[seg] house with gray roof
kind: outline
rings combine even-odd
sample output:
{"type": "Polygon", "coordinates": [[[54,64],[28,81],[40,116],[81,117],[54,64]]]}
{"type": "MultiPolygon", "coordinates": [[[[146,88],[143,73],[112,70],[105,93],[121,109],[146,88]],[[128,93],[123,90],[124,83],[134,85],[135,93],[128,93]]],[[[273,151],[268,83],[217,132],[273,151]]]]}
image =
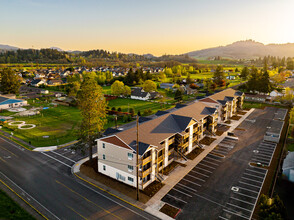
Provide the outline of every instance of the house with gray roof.
{"type": "Polygon", "coordinates": [[[27,101],[19,99],[14,99],[2,96],[0,96],[0,110],[13,108],[18,107],[25,106],[27,105],[27,101]]]}

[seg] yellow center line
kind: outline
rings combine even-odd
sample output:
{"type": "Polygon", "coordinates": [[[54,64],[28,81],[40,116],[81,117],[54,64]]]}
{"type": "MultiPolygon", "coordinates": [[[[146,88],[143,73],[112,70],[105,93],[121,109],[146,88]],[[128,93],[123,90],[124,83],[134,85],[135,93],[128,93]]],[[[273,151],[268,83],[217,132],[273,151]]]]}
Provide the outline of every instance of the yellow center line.
{"type": "Polygon", "coordinates": [[[123,220],[123,219],[107,210],[93,202],[85,197],[76,192],[70,188],[63,184],[57,180],[55,180],[56,182],[57,183],[61,185],[77,195],[84,199],[88,202],[98,207],[107,213],[121,220],[123,220]]]}
{"type": "Polygon", "coordinates": [[[86,220],[88,219],[76,211],[71,207],[67,205],[66,204],[67,207],[77,214],[82,218],[86,220]]]}
{"type": "Polygon", "coordinates": [[[6,163],[6,161],[0,157],[0,160],[6,163]]]}
{"type": "Polygon", "coordinates": [[[18,156],[9,150],[1,146],[0,147],[1,148],[9,152],[13,155],[17,157],[18,159],[18,156]]]}

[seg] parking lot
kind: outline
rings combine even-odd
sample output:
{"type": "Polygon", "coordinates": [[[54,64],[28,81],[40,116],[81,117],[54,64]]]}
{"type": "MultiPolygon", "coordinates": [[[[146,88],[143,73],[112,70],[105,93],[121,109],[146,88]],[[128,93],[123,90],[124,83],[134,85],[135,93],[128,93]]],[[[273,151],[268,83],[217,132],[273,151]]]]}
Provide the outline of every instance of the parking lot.
{"type": "Polygon", "coordinates": [[[251,162],[262,165],[267,166],[269,166],[272,160],[273,155],[277,144],[270,142],[263,141],[258,145],[257,149],[253,151],[254,153],[254,155],[251,161],[251,162]]]}
{"type": "Polygon", "coordinates": [[[256,218],[256,216],[252,216],[267,173],[266,167],[261,165],[268,166],[271,162],[277,144],[263,141],[263,137],[277,110],[276,108],[267,108],[265,109],[256,109],[246,120],[242,122],[234,132],[238,139],[236,140],[227,137],[222,141],[198,164],[161,199],[165,202],[182,210],[178,214],[177,219],[245,219],[256,218]],[[260,162],[261,167],[251,166],[260,162]]]}

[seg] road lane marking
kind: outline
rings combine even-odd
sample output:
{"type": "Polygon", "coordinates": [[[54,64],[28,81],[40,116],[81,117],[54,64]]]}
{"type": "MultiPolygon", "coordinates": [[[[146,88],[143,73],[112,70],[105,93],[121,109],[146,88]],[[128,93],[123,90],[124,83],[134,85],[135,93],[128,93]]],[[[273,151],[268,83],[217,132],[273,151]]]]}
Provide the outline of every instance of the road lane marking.
{"type": "Polygon", "coordinates": [[[9,150],[1,146],[0,147],[6,151],[7,151],[13,155],[18,158],[18,156],[9,150]]]}
{"type": "Polygon", "coordinates": [[[0,160],[6,163],[7,163],[5,160],[0,157],[0,160]]]}
{"type": "Polygon", "coordinates": [[[55,160],[64,165],[70,168],[72,167],[67,164],[49,155],[43,152],[40,152],[44,155],[45,155],[50,158],[55,160]]]}
{"type": "Polygon", "coordinates": [[[226,218],[224,218],[226,217],[219,216],[219,218],[225,220],[230,220],[226,218]]]}
{"type": "Polygon", "coordinates": [[[77,214],[82,218],[86,220],[88,219],[76,211],[71,207],[67,205],[66,204],[67,207],[77,214]]]}
{"type": "MultiPolygon", "coordinates": [[[[93,186],[106,193],[126,203],[140,210],[144,211],[143,209],[121,198],[116,195],[111,193],[104,189],[96,185],[81,177],[78,174],[74,173],[73,173],[76,177],[92,186],[93,186]]],[[[97,191],[88,186],[83,183],[76,181],[80,184],[92,191],[113,202],[120,206],[125,208],[126,209],[140,216],[145,219],[149,220],[151,218],[148,218],[133,210],[120,203],[105,195],[100,192],[97,191]]],[[[150,215],[155,218],[156,217],[151,214],[150,215]]]]}
{"type": "Polygon", "coordinates": [[[51,152],[64,158],[72,162],[76,163],[76,161],[75,161],[60,154],[53,151],[51,151],[51,152]]]}
{"type": "MultiPolygon", "coordinates": [[[[39,205],[45,210],[57,219],[60,220],[59,218],[45,207],[33,197],[30,195],[24,190],[15,183],[4,174],[0,171],[0,174],[3,176],[19,189],[23,192],[34,201],[39,205]]],[[[0,180],[5,186],[13,192],[27,204],[32,208],[39,214],[43,217],[48,220],[48,218],[44,215],[32,205],[27,201],[23,198],[16,192],[14,190],[1,180],[0,180]]]]}
{"type": "Polygon", "coordinates": [[[85,200],[90,203],[96,206],[104,211],[109,214],[119,219],[123,220],[123,219],[116,215],[112,213],[106,209],[100,206],[88,199],[77,192],[73,190],[57,180],[54,181],[67,189],[73,193],[77,195],[85,200]]]}
{"type": "Polygon", "coordinates": [[[187,202],[183,200],[169,194],[165,194],[168,196],[173,198],[186,204],[187,202]]]}
{"type": "Polygon", "coordinates": [[[195,179],[199,180],[203,182],[205,182],[205,180],[195,177],[189,174],[186,175],[189,176],[195,179]]]}

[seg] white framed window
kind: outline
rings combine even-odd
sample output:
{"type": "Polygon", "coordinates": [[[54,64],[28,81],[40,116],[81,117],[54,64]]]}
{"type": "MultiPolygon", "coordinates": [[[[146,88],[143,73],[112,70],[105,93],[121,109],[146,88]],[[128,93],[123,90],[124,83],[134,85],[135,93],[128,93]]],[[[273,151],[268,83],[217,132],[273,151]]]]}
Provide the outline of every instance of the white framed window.
{"type": "Polygon", "coordinates": [[[133,171],[133,166],[132,165],[128,165],[128,171],[131,172],[133,171]]]}
{"type": "Polygon", "coordinates": [[[106,167],[107,166],[103,165],[103,170],[106,171],[106,167]]]}
{"type": "Polygon", "coordinates": [[[102,148],[106,149],[105,148],[105,143],[102,143],[102,148]]]}
{"type": "Polygon", "coordinates": [[[103,160],[107,159],[106,158],[105,154],[103,154],[103,160]]]}
{"type": "Polygon", "coordinates": [[[133,160],[133,154],[132,153],[128,153],[128,158],[129,160],[133,160]]]}
{"type": "Polygon", "coordinates": [[[118,173],[116,173],[116,178],[119,180],[125,181],[125,177],[118,173]]]}
{"type": "Polygon", "coordinates": [[[128,177],[128,181],[133,182],[134,182],[134,179],[132,177],[128,177]]]}

